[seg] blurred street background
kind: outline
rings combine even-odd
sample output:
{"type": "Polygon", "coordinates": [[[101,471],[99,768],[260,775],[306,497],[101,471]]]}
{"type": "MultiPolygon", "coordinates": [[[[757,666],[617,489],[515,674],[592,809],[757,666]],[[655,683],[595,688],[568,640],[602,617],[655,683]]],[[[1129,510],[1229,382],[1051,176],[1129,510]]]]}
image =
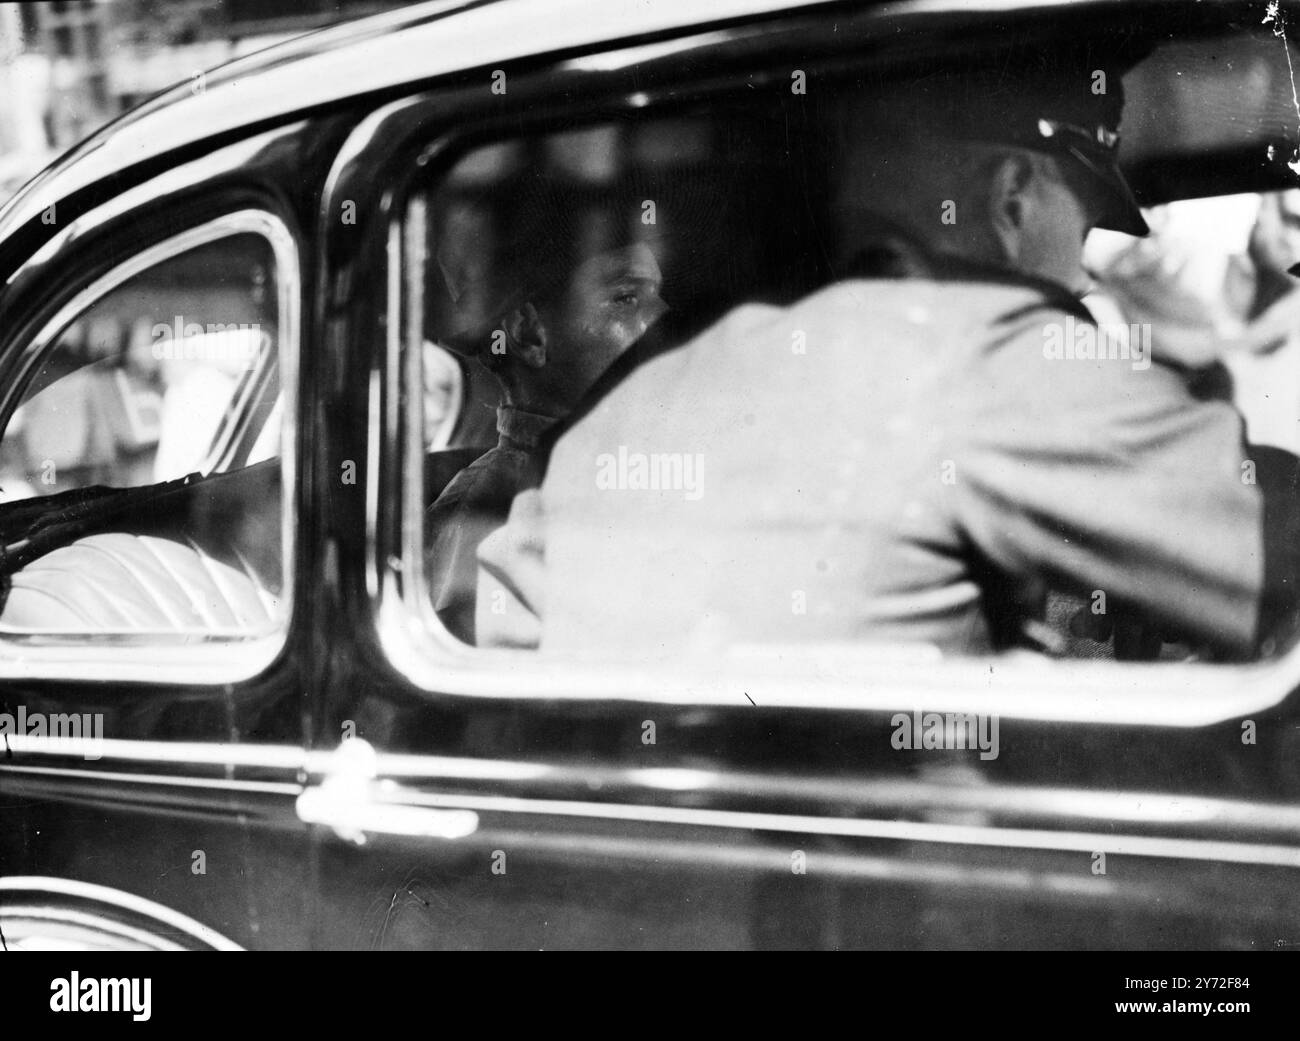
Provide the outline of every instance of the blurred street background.
{"type": "Polygon", "coordinates": [[[193,74],[288,38],[344,21],[402,6],[397,0],[66,0],[46,2],[0,3],[0,204],[7,200],[24,182],[68,148],[126,110],[162,90],[190,79],[193,74]]]}

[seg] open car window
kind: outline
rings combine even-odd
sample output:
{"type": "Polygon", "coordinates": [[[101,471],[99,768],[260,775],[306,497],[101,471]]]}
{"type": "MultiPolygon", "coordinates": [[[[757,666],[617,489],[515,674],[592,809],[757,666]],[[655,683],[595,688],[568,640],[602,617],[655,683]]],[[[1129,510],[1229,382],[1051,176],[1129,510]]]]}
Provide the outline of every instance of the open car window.
{"type": "MultiPolygon", "coordinates": [[[[1112,366],[1112,392],[1075,417],[1036,415],[1045,396],[1005,394],[989,411],[933,416],[924,388],[944,379],[925,356],[954,312],[979,306],[930,268],[911,268],[883,245],[895,230],[846,207],[846,159],[863,125],[841,115],[851,100],[941,93],[955,112],[966,102],[932,58],[923,68],[865,66],[780,90],[748,91],[537,130],[450,153],[456,158],[415,181],[403,231],[407,381],[420,379],[414,347],[436,347],[495,379],[484,395],[466,382],[463,409],[496,422],[443,452],[421,447],[419,490],[409,481],[405,544],[422,568],[408,604],[434,639],[424,653],[470,668],[465,649],[538,652],[560,659],[643,660],[698,676],[741,659],[776,673],[848,676],[865,661],[891,668],[995,654],[1189,666],[1281,657],[1294,645],[1295,603],[1263,621],[1270,569],[1287,566],[1261,538],[1263,486],[1283,490],[1296,474],[1300,401],[1279,402],[1263,369],[1239,364],[1250,307],[1185,337],[1186,310],[1143,305],[1172,299],[1146,276],[1181,263],[1180,247],[1162,232],[1166,208],[1145,207],[1155,234],[1117,246],[1096,230],[1086,259],[1090,290],[1007,301],[1031,350],[984,380],[983,388],[1078,384],[1079,366],[1112,366]],[[1107,427],[1094,413],[1145,400],[1149,419],[1187,408],[1182,440],[1155,436],[1159,492],[1110,436],[1132,446],[1132,414],[1107,427]],[[923,326],[937,330],[892,370],[879,366],[891,343],[923,326]],[[918,454],[906,495],[890,491],[917,444],[945,438],[956,447],[918,454]],[[1056,349],[1084,327],[1095,331],[1089,347],[1056,349]],[[888,555],[875,537],[882,528],[906,534],[888,555]],[[555,382],[582,387],[567,398],[555,382]]],[[[1110,80],[1084,69],[1079,90],[1125,97],[1120,158],[1145,201],[1237,194],[1254,200],[1228,281],[1212,291],[1249,296],[1287,270],[1245,247],[1290,213],[1274,196],[1296,154],[1285,41],[1253,27],[1231,36],[1150,46],[1110,80]],[[1244,124],[1222,102],[1250,85],[1251,106],[1244,124]]],[[[958,204],[939,195],[919,220],[959,224],[958,204]]],[[[874,126],[875,162],[889,164],[891,137],[874,126]]],[[[1270,343],[1293,335],[1275,313],[1270,343]]],[[[895,163],[892,185],[922,170],[895,163]]],[[[966,278],[997,297],[999,279],[966,278]]],[[[1217,217],[1207,208],[1202,233],[1213,236],[1217,217]]]]}

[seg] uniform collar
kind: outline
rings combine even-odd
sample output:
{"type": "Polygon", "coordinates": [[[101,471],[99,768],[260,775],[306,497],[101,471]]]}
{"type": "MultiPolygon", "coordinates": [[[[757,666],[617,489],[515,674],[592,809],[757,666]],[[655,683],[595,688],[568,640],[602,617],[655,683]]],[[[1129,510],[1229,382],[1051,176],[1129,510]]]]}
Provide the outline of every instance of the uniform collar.
{"type": "Polygon", "coordinates": [[[503,405],[496,409],[497,419],[496,426],[503,443],[511,447],[531,451],[537,447],[543,435],[558,422],[558,418],[524,410],[513,406],[503,405]]]}
{"type": "Polygon", "coordinates": [[[902,232],[887,231],[868,240],[842,277],[852,278],[978,282],[1029,288],[1039,293],[1051,305],[1091,321],[1091,316],[1078,297],[1058,283],[998,265],[974,260],[947,253],[932,252],[902,232]]]}

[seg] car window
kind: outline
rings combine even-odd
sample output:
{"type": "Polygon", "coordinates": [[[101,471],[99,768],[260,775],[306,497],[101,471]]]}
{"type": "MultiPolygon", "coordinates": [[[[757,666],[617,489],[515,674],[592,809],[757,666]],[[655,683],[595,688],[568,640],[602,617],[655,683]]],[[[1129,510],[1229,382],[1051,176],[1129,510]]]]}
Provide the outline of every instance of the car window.
{"type": "MultiPolygon", "coordinates": [[[[916,99],[944,99],[936,126],[961,117],[970,54],[943,68],[868,70],[774,90],[566,125],[472,147],[414,186],[405,235],[408,284],[420,286],[410,335],[494,376],[500,389],[496,428],[467,456],[427,450],[406,520],[409,551],[421,554],[420,612],[461,646],[679,664],[745,659],[825,662],[824,654],[927,661],[1012,651],[1086,660],[1215,663],[1278,655],[1295,641],[1294,598],[1266,640],[1260,568],[1282,567],[1259,540],[1264,486],[1282,488],[1295,474],[1300,401],[1278,402],[1261,367],[1236,363],[1251,304],[1229,321],[1209,314],[1191,339],[1178,332],[1187,311],[1140,306],[1171,297],[1140,277],[1182,262],[1162,208],[1146,208],[1153,234],[1107,250],[1106,231],[1094,229],[1076,278],[1032,284],[910,248],[918,227],[963,224],[973,200],[936,194],[909,212],[885,204],[934,165],[960,171],[965,160],[924,136],[890,162],[916,99]],[[935,390],[970,358],[934,365],[946,319],[983,301],[1021,324],[1018,361],[986,342],[991,371],[971,374],[989,408],[932,414],[935,390]],[[853,163],[878,164],[873,198],[850,173],[853,163]],[[1173,410],[1187,420],[1178,439],[1156,431],[1173,410]],[[1093,336],[1093,347],[1056,349],[1081,329],[1093,336]],[[1036,413],[1050,399],[1078,417],[1036,413]],[[1167,520],[1170,512],[1205,518],[1205,527],[1167,520]],[[876,540],[885,528],[901,541],[884,551],[876,540]]],[[[1242,130],[1177,134],[1200,88],[1215,97],[1240,86],[1236,70],[1185,84],[1179,49],[1145,47],[1107,72],[1073,67],[1064,42],[1052,76],[1076,75],[1089,103],[1137,113],[1123,159],[1170,190],[1174,155],[1222,145],[1217,180],[1227,186],[1242,130]]],[[[1223,41],[1268,88],[1246,136],[1264,141],[1283,100],[1285,55],[1260,36],[1223,41]]],[[[1136,202],[1118,218],[1112,180],[1098,186],[1067,167],[1060,183],[1099,226],[1143,227],[1136,202]]],[[[1246,249],[1250,223],[1240,230],[1239,269],[1261,286],[1286,270],[1246,249]]],[[[1068,121],[1038,120],[1043,139],[1077,132],[1068,121]]],[[[1187,194],[1205,195],[1205,171],[1187,164],[1187,194]]],[[[1261,211],[1284,225],[1292,212],[1284,198],[1261,211]]],[[[1085,147],[1118,148],[1104,124],[1085,147]]],[[[1254,161],[1241,162],[1240,185],[1258,184],[1254,161]]],[[[1224,228],[1208,208],[1200,217],[1207,235],[1224,228]]],[[[1249,295],[1231,274],[1216,292],[1249,295]]]]}
{"type": "Polygon", "coordinates": [[[292,361],[294,270],[287,235],[276,220],[247,210],[185,232],[132,257],[93,283],[70,289],[70,298],[28,346],[14,378],[0,449],[0,534],[5,544],[5,594],[0,610],[0,633],[78,636],[110,633],[154,637],[262,639],[280,632],[288,616],[282,483],[285,401],[282,374],[292,361]]]}
{"type": "Polygon", "coordinates": [[[257,235],[237,235],[181,253],[127,280],[74,317],[45,351],[0,441],[4,464],[0,479],[6,501],[97,484],[140,486],[228,466],[221,453],[240,438],[255,439],[269,414],[256,406],[275,397],[266,384],[275,371],[276,316],[275,263],[269,244],[257,235]]]}

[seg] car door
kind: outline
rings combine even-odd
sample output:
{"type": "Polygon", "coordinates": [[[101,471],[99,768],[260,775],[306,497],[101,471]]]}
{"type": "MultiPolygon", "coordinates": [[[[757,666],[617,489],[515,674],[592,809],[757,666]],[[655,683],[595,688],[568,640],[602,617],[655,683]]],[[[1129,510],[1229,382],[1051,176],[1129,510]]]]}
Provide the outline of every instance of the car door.
{"type": "MultiPolygon", "coordinates": [[[[383,949],[510,947],[1269,947],[1294,931],[1300,826],[1289,754],[1295,719],[1295,657],[1253,671],[1200,665],[1149,667],[1012,659],[950,661],[919,647],[802,658],[794,647],[749,648],[749,657],[704,670],[646,667],[593,654],[582,661],[464,646],[443,628],[428,595],[422,363],[454,286],[455,244],[495,234],[472,214],[490,186],[518,169],[556,169],[590,188],[615,171],[654,172],[632,213],[700,236],[663,246],[664,297],[679,312],[670,331],[680,339],[751,295],[745,272],[762,272],[762,300],[795,299],[824,276],[814,238],[776,218],[788,198],[815,197],[815,164],[799,162],[807,83],[849,35],[829,17],[728,29],[665,42],[654,52],[615,48],[506,71],[508,95],[494,94],[490,71],[475,70],[375,112],[359,129],[334,172],[321,223],[335,291],[326,298],[329,436],[316,444],[327,569],[319,600],[333,634],[299,815],[314,826],[319,876],[313,938],[320,946],[383,949]]],[[[866,14],[852,24],[859,40],[881,40],[899,26],[866,14]]]]}
{"type": "Polygon", "coordinates": [[[0,844],[0,926],[9,949],[225,948],[305,945],[303,865],[309,849],[294,807],[302,764],[303,678],[298,591],[296,410],[306,259],[300,216],[277,180],[302,141],[301,123],[214,150],[73,216],[72,203],[46,246],[8,281],[0,359],[5,514],[114,487],[135,498],[92,529],[51,540],[47,552],[8,574],[0,637],[0,720],[6,732],[0,776],[7,808],[0,844]]]}

